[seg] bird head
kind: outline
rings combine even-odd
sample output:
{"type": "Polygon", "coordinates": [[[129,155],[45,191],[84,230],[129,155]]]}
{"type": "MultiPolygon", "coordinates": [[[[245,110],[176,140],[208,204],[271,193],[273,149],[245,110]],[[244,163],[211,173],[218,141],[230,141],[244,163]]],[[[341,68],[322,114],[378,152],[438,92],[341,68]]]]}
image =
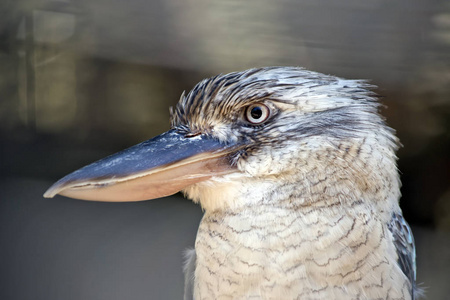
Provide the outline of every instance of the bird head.
{"type": "Polygon", "coordinates": [[[287,205],[313,205],[326,201],[357,201],[367,193],[381,193],[395,202],[398,198],[398,177],[395,165],[395,152],[398,143],[391,128],[387,127],[378,112],[379,105],[370,85],[364,81],[344,79],[293,67],[270,67],[250,70],[212,77],[197,84],[187,95],[183,94],[178,104],[171,111],[171,128],[168,132],[87,166],[66,176],[53,185],[46,193],[46,198],[59,194],[79,199],[106,201],[134,201],[152,199],[182,191],[208,211],[277,201],[276,206],[285,200],[287,205]],[[396,186],[388,186],[387,182],[395,182],[396,186]]]}

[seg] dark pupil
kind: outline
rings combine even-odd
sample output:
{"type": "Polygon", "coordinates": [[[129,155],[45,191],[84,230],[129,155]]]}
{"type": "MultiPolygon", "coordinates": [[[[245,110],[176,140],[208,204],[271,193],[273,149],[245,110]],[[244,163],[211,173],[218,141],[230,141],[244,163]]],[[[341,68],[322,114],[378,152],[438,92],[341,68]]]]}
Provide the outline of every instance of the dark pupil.
{"type": "Polygon", "coordinates": [[[261,117],[263,113],[261,108],[259,107],[256,107],[252,108],[250,113],[253,119],[257,119],[261,118],[261,117]]]}

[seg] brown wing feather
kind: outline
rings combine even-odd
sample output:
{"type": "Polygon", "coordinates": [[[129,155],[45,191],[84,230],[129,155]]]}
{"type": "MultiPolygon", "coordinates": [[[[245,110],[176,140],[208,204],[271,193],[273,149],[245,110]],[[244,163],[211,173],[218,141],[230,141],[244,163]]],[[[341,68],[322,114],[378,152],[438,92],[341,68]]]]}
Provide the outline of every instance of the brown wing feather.
{"type": "Polygon", "coordinates": [[[416,287],[416,260],[415,245],[413,235],[411,230],[408,224],[404,219],[401,213],[393,213],[391,221],[388,225],[388,229],[390,230],[393,236],[394,240],[394,244],[396,248],[398,257],[398,263],[404,274],[406,275],[410,282],[412,299],[414,300],[418,295],[418,291],[416,287]]]}

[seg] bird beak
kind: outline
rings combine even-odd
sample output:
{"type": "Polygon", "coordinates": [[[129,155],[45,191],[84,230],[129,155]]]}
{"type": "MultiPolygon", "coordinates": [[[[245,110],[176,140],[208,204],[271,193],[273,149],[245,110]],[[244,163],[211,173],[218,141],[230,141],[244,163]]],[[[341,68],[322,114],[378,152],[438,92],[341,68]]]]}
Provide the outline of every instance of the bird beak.
{"type": "Polygon", "coordinates": [[[68,197],[87,200],[115,202],[136,201],[147,200],[171,195],[190,185],[206,180],[214,176],[218,176],[234,172],[236,170],[229,161],[229,154],[235,151],[238,147],[237,143],[225,144],[203,134],[195,135],[185,135],[174,130],[170,130],[158,136],[86,166],[64,177],[51,186],[45,193],[43,197],[50,198],[58,194],[68,197]]]}

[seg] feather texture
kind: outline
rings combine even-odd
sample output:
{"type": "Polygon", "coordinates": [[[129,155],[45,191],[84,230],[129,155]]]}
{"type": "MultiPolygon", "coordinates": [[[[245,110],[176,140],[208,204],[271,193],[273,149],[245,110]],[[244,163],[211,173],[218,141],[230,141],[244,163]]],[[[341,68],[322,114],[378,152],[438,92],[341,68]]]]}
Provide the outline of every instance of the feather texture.
{"type": "Polygon", "coordinates": [[[235,173],[215,177],[188,187],[183,191],[188,197],[201,204],[205,212],[198,231],[195,253],[191,252],[186,268],[187,292],[198,299],[414,299],[415,287],[414,243],[409,228],[403,219],[399,208],[400,186],[395,153],[399,145],[398,139],[379,113],[378,99],[367,82],[359,80],[349,80],[293,67],[271,67],[219,75],[202,81],[188,93],[183,95],[171,114],[172,129],[189,134],[202,133],[225,143],[238,141],[242,147],[227,158],[237,168],[235,173]],[[270,112],[266,120],[256,124],[246,119],[247,108],[261,105],[270,112]]]}

